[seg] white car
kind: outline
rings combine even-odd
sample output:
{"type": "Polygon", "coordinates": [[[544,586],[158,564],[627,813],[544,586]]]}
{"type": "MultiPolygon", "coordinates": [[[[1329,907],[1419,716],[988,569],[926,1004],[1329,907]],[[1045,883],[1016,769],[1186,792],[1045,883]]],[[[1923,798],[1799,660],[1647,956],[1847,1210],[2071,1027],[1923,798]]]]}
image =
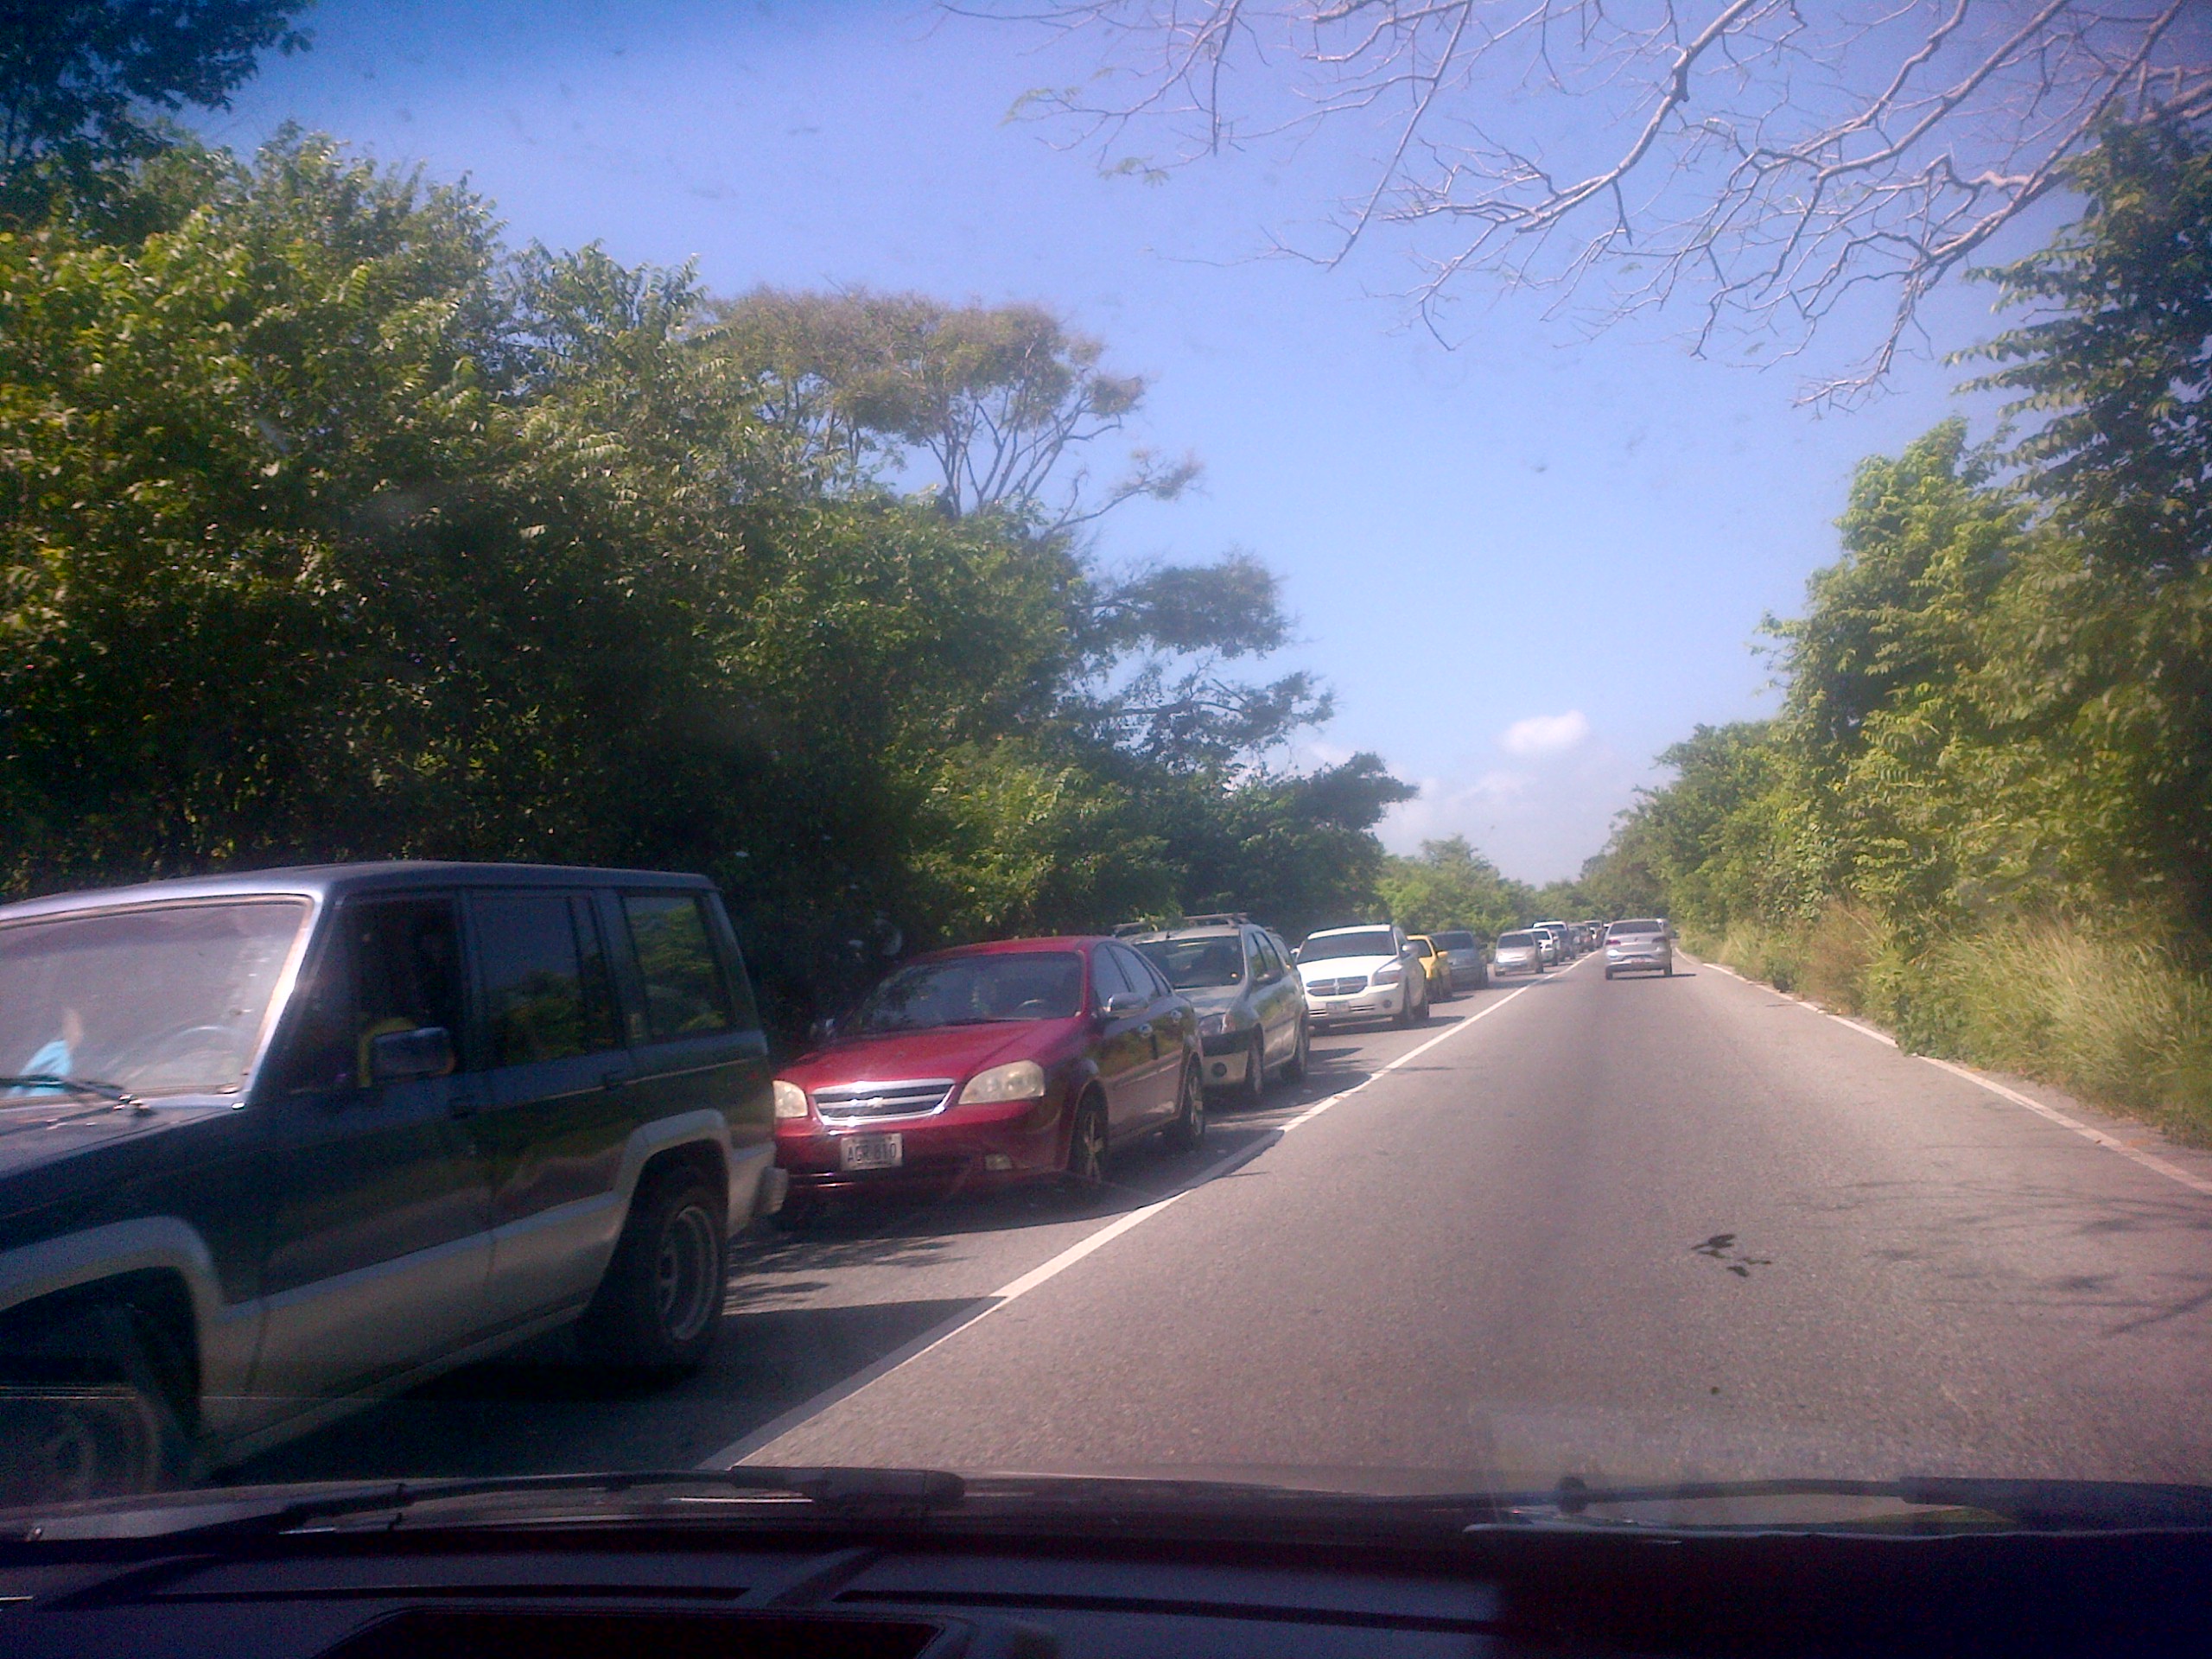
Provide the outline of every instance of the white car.
{"type": "Polygon", "coordinates": [[[1380,923],[1324,930],[1309,935],[1297,953],[1299,972],[1305,988],[1311,1025],[1317,1029],[1326,1025],[1389,1019],[1407,1026],[1428,1019],[1427,976],[1403,932],[1391,924],[1380,923]]]}

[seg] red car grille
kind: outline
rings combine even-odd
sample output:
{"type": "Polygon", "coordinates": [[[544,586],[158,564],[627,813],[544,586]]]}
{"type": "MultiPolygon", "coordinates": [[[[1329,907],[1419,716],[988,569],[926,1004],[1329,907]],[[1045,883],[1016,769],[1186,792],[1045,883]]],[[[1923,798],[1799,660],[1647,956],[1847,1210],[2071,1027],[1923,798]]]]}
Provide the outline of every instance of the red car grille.
{"type": "Polygon", "coordinates": [[[810,1091],[818,1113],[827,1122],[925,1115],[940,1109],[948,1103],[955,1079],[934,1078],[882,1082],[871,1081],[821,1086],[810,1091]]]}

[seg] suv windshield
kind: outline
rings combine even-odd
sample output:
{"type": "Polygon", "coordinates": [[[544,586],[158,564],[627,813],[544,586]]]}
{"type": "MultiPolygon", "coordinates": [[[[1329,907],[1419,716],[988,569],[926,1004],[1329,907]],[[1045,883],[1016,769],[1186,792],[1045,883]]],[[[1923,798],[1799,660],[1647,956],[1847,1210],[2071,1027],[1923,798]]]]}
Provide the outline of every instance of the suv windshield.
{"type": "Polygon", "coordinates": [[[1135,947],[1166,976],[1173,986],[1179,989],[1230,988],[1241,982],[1244,974],[1244,955],[1240,940],[1232,935],[1195,938],[1147,941],[1135,947]]]}
{"type": "Polygon", "coordinates": [[[1476,939],[1471,932],[1454,931],[1433,935],[1438,946],[1446,950],[1471,950],[1478,948],[1476,939]]]}
{"type": "MultiPolygon", "coordinates": [[[[252,1060],[270,1000],[308,908],[303,900],[273,899],[68,915],[0,928],[0,1074],[63,1076],[111,1084],[140,1096],[236,1091],[252,1060]]],[[[54,1091],[27,1084],[0,1099],[54,1091]]]]}
{"type": "Polygon", "coordinates": [[[969,1024],[1068,1019],[1082,1011],[1082,958],[1075,952],[1024,952],[966,957],[917,964],[886,978],[865,1000],[849,1022],[850,1033],[870,1034],[969,1024]]]}
{"type": "Polygon", "coordinates": [[[1389,931],[1378,929],[1315,936],[1308,938],[1299,949],[1298,960],[1302,963],[1346,957],[1385,957],[1395,955],[1398,948],[1389,931]]]}

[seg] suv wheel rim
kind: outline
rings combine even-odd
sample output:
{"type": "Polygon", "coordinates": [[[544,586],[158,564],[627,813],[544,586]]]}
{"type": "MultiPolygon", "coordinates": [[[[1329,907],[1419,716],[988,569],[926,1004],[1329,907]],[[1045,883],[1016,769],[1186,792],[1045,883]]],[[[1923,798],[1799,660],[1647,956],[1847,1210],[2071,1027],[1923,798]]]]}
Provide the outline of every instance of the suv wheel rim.
{"type": "Polygon", "coordinates": [[[693,1204],[677,1212],[664,1230],[656,1260],[655,1283],[657,1311],[663,1331],[671,1341],[681,1344],[693,1339],[713,1317],[715,1276],[714,1222],[702,1207],[693,1204]]]}

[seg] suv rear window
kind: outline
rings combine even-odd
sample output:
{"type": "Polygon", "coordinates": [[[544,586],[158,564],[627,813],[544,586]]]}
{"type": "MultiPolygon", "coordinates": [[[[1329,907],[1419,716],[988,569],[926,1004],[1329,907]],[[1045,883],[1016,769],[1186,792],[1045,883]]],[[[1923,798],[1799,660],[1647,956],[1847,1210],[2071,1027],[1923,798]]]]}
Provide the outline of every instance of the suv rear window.
{"type": "Polygon", "coordinates": [[[729,1030],[734,1024],[728,988],[710,942],[701,903],[696,895],[682,893],[629,893],[621,899],[645,994],[646,1033],[655,1040],[729,1030]]]}
{"type": "Polygon", "coordinates": [[[1499,936],[1497,943],[1501,947],[1529,947],[1536,944],[1535,934],[1527,931],[1510,931],[1499,936]]]}
{"type": "Polygon", "coordinates": [[[1438,946],[1446,950],[1466,950],[1478,948],[1472,933],[1462,931],[1454,931],[1437,934],[1433,936],[1438,946]]]}
{"type": "Polygon", "coordinates": [[[509,1065],[576,1057],[612,1045],[614,1039],[591,918],[577,902],[559,893],[480,894],[474,903],[493,1065],[509,1065]]]}

